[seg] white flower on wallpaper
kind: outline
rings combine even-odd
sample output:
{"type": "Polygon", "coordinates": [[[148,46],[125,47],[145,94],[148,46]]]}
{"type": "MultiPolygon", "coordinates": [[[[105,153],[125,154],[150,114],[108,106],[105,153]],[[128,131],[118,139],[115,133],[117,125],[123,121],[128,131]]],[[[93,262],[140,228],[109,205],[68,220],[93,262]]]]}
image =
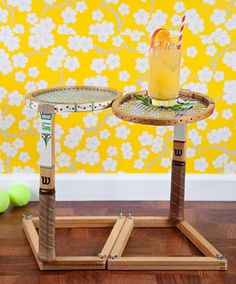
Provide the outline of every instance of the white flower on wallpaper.
{"type": "Polygon", "coordinates": [[[120,67],[120,56],[111,54],[109,54],[106,59],[105,61],[109,69],[111,70],[118,69],[116,68],[120,67]]]}
{"type": "Polygon", "coordinates": [[[8,19],[8,13],[9,15],[8,10],[4,9],[3,9],[0,7],[0,22],[2,23],[6,23],[8,19]]]}
{"type": "MultiPolygon", "coordinates": [[[[0,32],[0,41],[9,51],[13,51],[19,49],[20,45],[20,40],[18,36],[16,36],[12,29],[8,26],[2,26],[0,32]]],[[[6,57],[9,57],[9,55],[7,54],[8,56],[6,57]]]]}
{"type": "Polygon", "coordinates": [[[104,169],[109,172],[110,171],[115,171],[116,169],[117,164],[117,160],[115,160],[109,157],[110,158],[105,159],[102,164],[103,164],[104,169]]]}
{"type": "Polygon", "coordinates": [[[109,38],[110,36],[114,34],[114,26],[113,22],[103,21],[103,22],[90,25],[89,30],[89,34],[97,36],[99,41],[102,42],[106,42],[109,38]]]}
{"type": "Polygon", "coordinates": [[[88,78],[84,79],[84,85],[99,86],[107,87],[108,85],[108,78],[105,76],[98,75],[98,76],[88,78]]]}
{"type": "Polygon", "coordinates": [[[69,25],[66,24],[61,24],[63,25],[58,25],[57,32],[58,34],[65,35],[71,35],[76,34],[76,31],[72,28],[67,26],[69,25]]]}
{"type": "Polygon", "coordinates": [[[224,80],[224,72],[222,71],[216,71],[213,77],[215,80],[216,81],[218,82],[224,80]]]}
{"type": "Polygon", "coordinates": [[[57,1],[55,0],[42,0],[49,5],[51,5],[55,3],[57,1]]]}
{"type": "Polygon", "coordinates": [[[155,13],[151,14],[151,17],[147,24],[146,29],[151,35],[157,28],[158,28],[165,25],[167,17],[167,14],[163,12],[164,11],[158,9],[155,13]]]}
{"type": "Polygon", "coordinates": [[[221,168],[228,162],[229,158],[229,156],[225,154],[222,154],[218,156],[213,162],[214,167],[217,168],[221,168]]]}
{"type": "Polygon", "coordinates": [[[228,67],[232,68],[233,71],[236,71],[236,51],[231,51],[233,52],[226,52],[224,55],[223,59],[223,63],[225,63],[228,67]]]}
{"type": "Polygon", "coordinates": [[[235,97],[236,91],[236,80],[231,80],[229,81],[225,81],[224,84],[224,89],[223,87],[224,94],[223,99],[230,105],[234,104],[235,102],[236,104],[236,95],[235,97]]]}
{"type": "Polygon", "coordinates": [[[92,60],[91,69],[91,70],[95,71],[98,74],[102,73],[105,69],[106,71],[107,65],[106,67],[105,60],[102,58],[95,58],[92,60]]]}
{"type": "Polygon", "coordinates": [[[132,159],[132,158],[134,154],[132,150],[132,147],[130,143],[128,142],[124,143],[122,143],[121,146],[122,153],[124,160],[128,160],[132,159]]]}
{"type": "Polygon", "coordinates": [[[21,152],[19,155],[19,159],[23,162],[25,163],[30,160],[30,157],[28,153],[26,152],[21,152]]]}
{"type": "Polygon", "coordinates": [[[186,48],[186,52],[187,56],[194,58],[197,54],[197,50],[196,47],[193,46],[191,47],[186,48]]]}
{"type": "Polygon", "coordinates": [[[31,8],[32,0],[23,0],[25,1],[17,0],[7,0],[7,3],[11,6],[16,7],[18,8],[20,12],[26,12],[31,11],[31,8]]]}
{"type": "Polygon", "coordinates": [[[201,158],[195,159],[194,164],[194,169],[197,171],[204,172],[207,168],[209,165],[205,157],[203,157],[201,158]]]}
{"type": "Polygon", "coordinates": [[[144,131],[138,138],[139,141],[142,146],[148,146],[152,145],[153,139],[154,138],[153,135],[150,134],[146,131],[144,131]]]}
{"type": "Polygon", "coordinates": [[[174,6],[174,10],[178,13],[180,13],[184,11],[185,9],[185,7],[184,2],[178,1],[176,2],[175,2],[174,6]]]}
{"type": "Polygon", "coordinates": [[[68,39],[68,45],[69,49],[73,50],[78,51],[82,50],[85,54],[86,53],[91,49],[93,48],[93,41],[91,37],[81,36],[76,35],[74,36],[70,36],[68,39]]]}
{"type": "Polygon", "coordinates": [[[100,139],[106,140],[109,139],[110,135],[111,135],[109,131],[106,129],[102,130],[100,132],[100,139]]]}
{"type": "Polygon", "coordinates": [[[210,45],[208,46],[207,46],[206,50],[206,54],[210,56],[214,56],[217,51],[216,46],[214,45],[210,45]]]}
{"type": "Polygon", "coordinates": [[[148,20],[150,16],[148,12],[143,9],[139,9],[138,11],[133,14],[134,19],[136,24],[141,25],[146,25],[148,22],[148,20]]]}
{"type": "Polygon", "coordinates": [[[60,167],[67,167],[69,166],[71,162],[71,158],[68,154],[64,153],[60,153],[60,154],[57,158],[57,162],[60,167]]]}
{"type": "Polygon", "coordinates": [[[20,106],[22,102],[23,98],[23,95],[22,95],[17,91],[16,90],[8,94],[9,102],[8,100],[9,104],[9,105],[18,106],[20,106]]]}
{"type": "Polygon", "coordinates": [[[16,119],[12,114],[4,115],[3,114],[1,110],[0,112],[0,129],[5,130],[9,129],[16,120],[16,119]]]}
{"type": "Polygon", "coordinates": [[[190,9],[185,11],[186,17],[186,23],[188,27],[189,30],[195,35],[199,34],[199,33],[204,31],[204,21],[201,19],[199,14],[196,9],[190,9]]]}
{"type": "Polygon", "coordinates": [[[69,131],[69,135],[68,133],[65,138],[64,145],[68,147],[69,149],[73,149],[77,146],[78,146],[81,139],[84,134],[84,130],[79,126],[68,129],[70,130],[69,131]]]}
{"type": "Polygon", "coordinates": [[[232,111],[230,110],[232,109],[226,109],[224,110],[223,110],[222,114],[222,118],[226,119],[224,120],[229,120],[233,115],[232,111]]]}
{"type": "Polygon", "coordinates": [[[125,71],[120,71],[119,74],[119,80],[122,81],[126,82],[130,77],[130,75],[127,70],[123,70],[125,71]]]}
{"type": "Polygon", "coordinates": [[[187,158],[191,158],[195,157],[196,151],[194,148],[187,147],[186,152],[186,154],[187,158]]]}
{"type": "Polygon", "coordinates": [[[171,159],[169,158],[165,158],[161,159],[161,165],[165,168],[169,168],[171,165],[171,159]]]}
{"type": "Polygon", "coordinates": [[[120,14],[124,16],[125,15],[129,14],[129,5],[123,3],[119,6],[118,10],[120,14]]]}
{"type": "Polygon", "coordinates": [[[80,1],[76,2],[76,10],[81,13],[82,13],[86,10],[87,10],[88,7],[87,6],[86,1],[80,1]]]}
{"type": "Polygon", "coordinates": [[[116,127],[115,131],[116,133],[116,137],[122,139],[122,140],[126,140],[128,137],[130,133],[130,129],[129,129],[124,125],[116,127]]]}
{"type": "Polygon", "coordinates": [[[192,129],[188,131],[188,136],[193,145],[197,145],[201,144],[202,140],[202,137],[196,129],[192,129]]]}
{"type": "Polygon", "coordinates": [[[231,130],[227,127],[221,127],[223,128],[215,129],[211,130],[207,135],[208,140],[210,144],[218,144],[222,142],[225,142],[229,140],[229,138],[232,134],[231,130]]]}
{"type": "Polygon", "coordinates": [[[226,31],[221,28],[217,28],[212,34],[213,37],[215,42],[219,44],[217,45],[224,46],[230,43],[230,37],[228,33],[226,32],[228,31],[226,31]]]}
{"type": "Polygon", "coordinates": [[[96,136],[91,136],[93,137],[88,137],[86,140],[86,147],[89,149],[94,151],[97,150],[97,149],[100,145],[101,144],[99,140],[96,136]]]}
{"type": "Polygon", "coordinates": [[[118,36],[114,36],[112,39],[112,45],[118,47],[119,47],[123,44],[121,43],[124,43],[124,40],[119,34],[118,36]]]}
{"type": "Polygon", "coordinates": [[[203,68],[199,70],[197,74],[198,74],[199,81],[202,82],[210,82],[210,81],[212,77],[213,73],[210,69],[209,67],[203,67],[203,68]]]}
{"type": "Polygon", "coordinates": [[[69,23],[75,23],[77,19],[76,16],[77,14],[76,10],[75,10],[70,7],[66,7],[61,13],[61,15],[64,21],[64,23],[68,24],[69,23]]]}
{"type": "Polygon", "coordinates": [[[149,158],[148,157],[150,153],[151,152],[146,149],[144,147],[143,149],[139,151],[139,156],[142,160],[143,159],[149,158]]]}
{"type": "Polygon", "coordinates": [[[29,46],[34,48],[35,50],[39,50],[42,48],[46,48],[53,45],[54,43],[54,36],[52,32],[55,28],[55,24],[54,24],[52,19],[48,17],[49,18],[43,18],[39,20],[39,22],[34,24],[30,29],[31,34],[29,37],[29,46]]]}
{"type": "Polygon", "coordinates": [[[86,127],[88,128],[95,127],[97,125],[98,117],[92,113],[89,113],[83,117],[83,121],[86,127]]]}
{"type": "Polygon", "coordinates": [[[135,160],[134,163],[134,168],[138,169],[142,169],[144,167],[144,163],[140,158],[139,160],[135,160]]]}
{"type": "Polygon", "coordinates": [[[226,24],[225,24],[228,30],[232,30],[236,29],[236,14],[233,14],[231,18],[227,20],[226,24]]]}
{"type": "Polygon", "coordinates": [[[153,142],[151,148],[151,149],[153,153],[157,153],[161,151],[163,146],[163,141],[164,143],[163,137],[157,136],[153,139],[153,142]]]}
{"type": "Polygon", "coordinates": [[[109,146],[106,151],[109,156],[116,156],[117,154],[117,147],[111,146],[109,146]]]}
{"type": "Polygon", "coordinates": [[[215,25],[217,26],[225,22],[225,20],[226,12],[223,10],[219,9],[215,9],[212,14],[210,18],[211,20],[214,24],[215,25]]]}

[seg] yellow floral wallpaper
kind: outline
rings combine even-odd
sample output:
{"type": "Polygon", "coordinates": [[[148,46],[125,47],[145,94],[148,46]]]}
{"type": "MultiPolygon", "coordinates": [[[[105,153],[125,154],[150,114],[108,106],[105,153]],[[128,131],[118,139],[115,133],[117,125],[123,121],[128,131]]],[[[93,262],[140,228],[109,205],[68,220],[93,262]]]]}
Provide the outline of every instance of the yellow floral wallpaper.
{"type": "MultiPolygon", "coordinates": [[[[205,93],[214,98],[216,102],[216,112],[208,119],[188,126],[187,159],[187,171],[193,173],[236,173],[236,80],[235,76],[236,66],[236,4],[234,0],[165,1],[143,0],[90,0],[84,1],[66,0],[0,0],[0,169],[0,173],[25,172],[38,172],[38,163],[39,155],[37,150],[39,138],[38,129],[39,122],[37,113],[24,106],[25,93],[41,88],[63,85],[94,85],[109,86],[126,92],[133,90],[146,89],[148,77],[148,52],[150,35],[158,26],[177,27],[183,14],[187,14],[187,23],[184,33],[182,59],[181,86],[205,93]]],[[[172,128],[137,125],[123,122],[112,115],[111,110],[82,114],[56,115],[56,168],[61,173],[85,173],[119,172],[136,173],[165,173],[170,171],[172,142],[172,128]]]]}

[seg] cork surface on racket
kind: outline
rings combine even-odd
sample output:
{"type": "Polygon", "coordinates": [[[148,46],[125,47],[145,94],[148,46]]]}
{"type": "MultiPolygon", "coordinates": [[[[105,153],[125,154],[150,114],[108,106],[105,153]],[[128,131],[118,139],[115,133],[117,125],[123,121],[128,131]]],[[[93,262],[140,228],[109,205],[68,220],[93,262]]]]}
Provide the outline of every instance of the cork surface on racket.
{"type": "Polygon", "coordinates": [[[177,125],[186,124],[198,121],[204,119],[208,117],[213,113],[214,109],[214,101],[209,97],[193,91],[185,89],[180,89],[178,99],[187,103],[192,103],[193,107],[189,109],[168,110],[166,109],[156,109],[152,107],[146,105],[141,102],[143,101],[137,100],[134,96],[134,94],[140,95],[145,97],[149,96],[147,91],[141,91],[131,92],[121,96],[113,102],[112,107],[113,113],[119,118],[130,122],[143,124],[154,125],[177,125]]]}
{"type": "Polygon", "coordinates": [[[54,106],[55,112],[75,112],[94,111],[103,109],[111,107],[112,102],[122,93],[117,90],[105,87],[89,86],[77,86],[69,87],[63,86],[65,87],[58,87],[47,89],[43,89],[27,94],[25,101],[26,105],[33,109],[38,110],[38,106],[41,104],[48,104],[54,106]]]}

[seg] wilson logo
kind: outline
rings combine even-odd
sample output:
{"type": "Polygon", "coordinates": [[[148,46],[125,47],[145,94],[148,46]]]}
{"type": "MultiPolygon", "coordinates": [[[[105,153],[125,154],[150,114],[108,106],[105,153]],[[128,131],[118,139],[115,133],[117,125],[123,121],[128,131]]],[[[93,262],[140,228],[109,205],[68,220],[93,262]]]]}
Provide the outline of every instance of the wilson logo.
{"type": "Polygon", "coordinates": [[[42,176],[42,184],[45,185],[49,185],[50,183],[50,179],[51,181],[50,177],[48,177],[42,176]]]}
{"type": "Polygon", "coordinates": [[[182,150],[178,149],[175,149],[174,152],[175,152],[175,156],[182,156],[182,150]]]}

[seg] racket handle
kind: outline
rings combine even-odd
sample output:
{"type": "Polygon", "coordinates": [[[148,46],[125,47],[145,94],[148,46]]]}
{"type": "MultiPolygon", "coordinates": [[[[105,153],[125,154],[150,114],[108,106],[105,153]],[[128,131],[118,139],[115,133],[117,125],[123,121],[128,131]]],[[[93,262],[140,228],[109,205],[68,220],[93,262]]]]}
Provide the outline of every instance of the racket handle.
{"type": "Polygon", "coordinates": [[[54,193],[51,189],[52,194],[42,194],[41,189],[40,189],[39,212],[39,220],[40,224],[39,233],[39,257],[41,261],[45,262],[49,262],[54,260],[55,258],[55,190],[54,193]]]}
{"type": "Polygon", "coordinates": [[[185,183],[186,161],[185,163],[186,157],[186,125],[179,125],[174,127],[174,131],[173,154],[172,164],[171,181],[171,185],[170,208],[170,218],[176,220],[174,221],[179,221],[184,219],[184,207],[185,187],[185,183]]]}
{"type": "Polygon", "coordinates": [[[185,167],[185,162],[181,162],[175,161],[173,159],[172,163],[171,184],[171,189],[170,210],[170,218],[174,219],[178,221],[179,221],[184,219],[184,205],[185,185],[185,171],[186,165],[185,167]]]}
{"type": "Polygon", "coordinates": [[[39,203],[39,250],[38,254],[39,258],[42,262],[49,262],[54,260],[56,256],[55,255],[55,143],[54,136],[55,128],[54,130],[55,118],[54,108],[52,105],[42,104],[44,105],[39,105],[38,109],[40,113],[40,120],[41,124],[40,135],[40,180],[39,203]]]}

